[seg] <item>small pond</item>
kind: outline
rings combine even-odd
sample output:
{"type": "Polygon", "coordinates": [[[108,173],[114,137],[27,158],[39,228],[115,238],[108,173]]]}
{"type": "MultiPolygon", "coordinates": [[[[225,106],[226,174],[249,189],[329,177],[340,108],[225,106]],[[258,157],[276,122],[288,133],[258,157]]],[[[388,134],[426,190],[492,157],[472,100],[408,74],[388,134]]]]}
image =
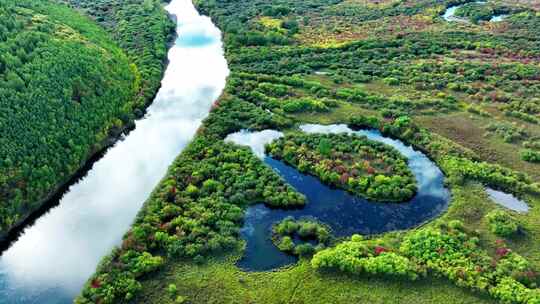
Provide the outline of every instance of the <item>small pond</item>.
{"type": "Polygon", "coordinates": [[[527,203],[515,197],[514,195],[510,194],[490,188],[486,188],[486,192],[491,200],[492,200],[497,204],[513,211],[521,213],[526,213],[529,211],[529,207],[527,203]]]}
{"type": "Polygon", "coordinates": [[[490,22],[500,22],[502,21],[510,15],[507,14],[503,14],[499,15],[494,15],[490,20],[490,22]]]}
{"type": "Polygon", "coordinates": [[[295,258],[279,251],[273,244],[270,238],[271,228],[273,224],[288,216],[314,218],[330,226],[335,236],[342,237],[358,233],[366,235],[416,227],[446,211],[450,197],[449,191],[444,187],[444,176],[437,166],[424,154],[396,140],[385,137],[375,130],[367,130],[353,131],[345,125],[304,125],[300,128],[307,133],[353,133],[366,136],[370,139],[390,145],[397,149],[408,159],[408,163],[417,180],[419,193],[410,201],[401,203],[386,203],[369,201],[342,190],[332,188],[324,184],[316,177],[303,174],[280,161],[264,156],[264,145],[283,135],[275,131],[251,132],[244,131],[230,135],[227,140],[252,147],[256,154],[260,157],[291,185],[306,196],[308,202],[304,208],[292,210],[271,209],[261,204],[248,208],[244,226],[241,231],[241,235],[247,242],[245,256],[238,262],[241,268],[251,271],[261,271],[273,269],[296,262],[295,258]]]}

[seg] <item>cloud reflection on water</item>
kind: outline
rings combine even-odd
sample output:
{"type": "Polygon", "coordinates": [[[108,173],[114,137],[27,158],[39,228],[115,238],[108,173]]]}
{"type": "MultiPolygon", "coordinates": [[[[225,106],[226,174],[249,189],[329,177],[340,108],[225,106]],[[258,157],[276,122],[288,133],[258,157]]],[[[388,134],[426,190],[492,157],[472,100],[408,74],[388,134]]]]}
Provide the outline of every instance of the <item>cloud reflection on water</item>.
{"type": "Polygon", "coordinates": [[[245,145],[250,147],[256,156],[262,159],[265,157],[265,145],[272,142],[274,140],[283,136],[284,133],[273,130],[266,130],[258,132],[251,132],[244,130],[228,135],[225,139],[225,141],[235,143],[241,145],[245,145]]]}
{"type": "Polygon", "coordinates": [[[70,303],[88,277],[93,273],[97,264],[104,255],[109,253],[112,247],[118,244],[145,200],[162,177],[174,159],[193,137],[202,120],[206,117],[213,102],[219,95],[224,87],[228,70],[226,61],[223,55],[220,32],[207,17],[199,16],[190,0],[174,0],[166,8],[179,19],[177,42],[168,53],[170,62],[162,82],[162,87],[144,119],[137,122],[135,130],[109,150],[106,154],[78,184],[72,186],[62,199],[59,205],[37,220],[33,226],[26,229],[19,239],[0,259],[0,299],[6,303],[70,303]]]}
{"type": "Polygon", "coordinates": [[[392,146],[407,158],[410,167],[418,182],[418,193],[411,201],[399,203],[386,203],[369,201],[341,190],[329,187],[313,176],[304,174],[280,161],[264,156],[264,145],[281,136],[280,132],[269,130],[257,132],[243,131],[229,135],[226,139],[241,145],[247,145],[293,187],[307,197],[307,203],[304,208],[291,210],[271,209],[261,204],[255,205],[248,208],[240,234],[247,242],[246,252],[238,264],[242,269],[257,271],[269,270],[296,262],[295,258],[283,253],[276,248],[268,237],[273,224],[288,216],[299,217],[312,217],[330,226],[336,236],[341,237],[355,233],[374,234],[414,227],[437,216],[446,209],[450,195],[448,190],[444,187],[444,176],[438,167],[425,155],[404,144],[400,141],[385,137],[375,130],[353,130],[343,124],[338,125],[303,125],[299,128],[306,133],[345,133],[363,135],[369,138],[392,146]]]}

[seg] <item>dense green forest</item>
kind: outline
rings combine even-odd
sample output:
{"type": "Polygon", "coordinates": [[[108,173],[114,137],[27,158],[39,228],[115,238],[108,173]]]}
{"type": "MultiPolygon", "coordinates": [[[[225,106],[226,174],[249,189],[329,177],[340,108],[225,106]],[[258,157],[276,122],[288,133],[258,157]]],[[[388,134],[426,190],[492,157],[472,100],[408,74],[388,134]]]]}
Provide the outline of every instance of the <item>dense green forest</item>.
{"type": "Polygon", "coordinates": [[[376,201],[404,202],[412,198],[416,191],[415,179],[407,164],[406,159],[396,150],[384,144],[369,140],[365,137],[343,134],[294,134],[277,140],[267,145],[266,150],[271,157],[278,159],[283,159],[286,163],[296,167],[299,171],[315,175],[322,181],[328,184],[345,189],[351,192],[376,201]]]}
{"type": "MultiPolygon", "coordinates": [[[[145,205],[120,247],[105,258],[76,301],[80,303],[384,303],[487,303],[539,303],[540,263],[540,208],[539,165],[533,161],[540,132],[540,70],[539,7],[527,1],[511,0],[488,1],[493,7],[506,6],[510,16],[501,22],[447,22],[441,17],[448,6],[473,1],[399,0],[372,0],[232,1],[196,0],[199,11],[209,16],[224,33],[226,55],[231,71],[226,88],[194,140],[170,168],[168,174],[145,205]],[[356,128],[372,128],[426,153],[442,170],[452,197],[448,208],[438,219],[414,229],[335,240],[312,257],[307,247],[293,242],[304,224],[310,238],[325,229],[312,223],[279,223],[267,234],[284,250],[299,253],[299,263],[268,272],[245,272],[236,265],[246,247],[239,232],[246,207],[261,202],[279,209],[302,206],[306,201],[248,150],[222,141],[229,134],[244,129],[254,130],[275,129],[294,135],[302,123],[344,123],[356,128]],[[532,206],[528,214],[503,210],[487,196],[485,186],[512,193],[532,206]]],[[[309,147],[309,153],[320,153],[320,142],[309,147]]],[[[298,157],[303,152],[293,149],[291,157],[298,157]]]]}
{"type": "Polygon", "coordinates": [[[174,34],[175,25],[167,16],[162,4],[170,2],[170,0],[89,0],[54,0],[58,2],[63,2],[91,17],[110,33],[113,39],[126,53],[137,69],[139,75],[138,84],[138,91],[134,101],[138,114],[152,99],[159,86],[163,72],[167,54],[167,45],[173,42],[171,38],[174,34]]]}
{"type": "Polygon", "coordinates": [[[111,7],[115,5],[121,9],[107,10],[94,18],[107,27],[101,27],[91,19],[59,2],[27,0],[18,1],[6,0],[0,4],[0,131],[0,234],[4,234],[24,216],[39,206],[42,200],[73,175],[89,157],[108,144],[110,136],[117,136],[134,118],[152,98],[159,85],[165,62],[167,44],[170,39],[172,24],[159,1],[132,1],[131,5],[120,5],[115,1],[88,1],[94,6],[111,7]]]}

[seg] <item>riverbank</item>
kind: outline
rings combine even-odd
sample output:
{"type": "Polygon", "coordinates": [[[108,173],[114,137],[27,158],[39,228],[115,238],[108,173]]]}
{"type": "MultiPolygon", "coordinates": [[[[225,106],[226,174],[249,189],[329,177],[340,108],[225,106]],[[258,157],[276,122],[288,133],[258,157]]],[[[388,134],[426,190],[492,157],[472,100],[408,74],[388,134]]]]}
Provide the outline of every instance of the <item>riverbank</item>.
{"type": "Polygon", "coordinates": [[[104,156],[96,162],[88,173],[65,193],[57,207],[51,209],[23,231],[18,239],[5,251],[0,259],[0,298],[19,303],[47,302],[52,297],[60,303],[71,303],[86,279],[95,269],[101,257],[120,242],[123,234],[131,224],[143,202],[163,176],[171,162],[189,142],[223,88],[228,71],[219,40],[220,34],[207,19],[199,17],[187,1],[173,1],[166,8],[179,17],[177,30],[179,35],[169,53],[169,62],[159,92],[144,118],[136,122],[136,128],[106,152],[104,156]],[[214,77],[209,77],[205,70],[199,68],[203,61],[212,63],[214,77]],[[199,36],[206,38],[206,44],[192,43],[187,38],[199,36]]]}

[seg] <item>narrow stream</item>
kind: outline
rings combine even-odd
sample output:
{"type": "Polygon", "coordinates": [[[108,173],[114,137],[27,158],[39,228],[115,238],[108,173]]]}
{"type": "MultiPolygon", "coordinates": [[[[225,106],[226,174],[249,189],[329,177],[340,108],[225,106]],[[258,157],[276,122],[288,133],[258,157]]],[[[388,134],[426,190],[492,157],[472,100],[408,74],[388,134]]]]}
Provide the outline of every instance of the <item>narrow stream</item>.
{"type": "MultiPolygon", "coordinates": [[[[467,18],[459,17],[455,15],[457,10],[461,7],[465,5],[466,4],[462,4],[460,5],[456,5],[448,7],[442,16],[444,20],[451,22],[455,22],[470,23],[470,22],[467,18]]],[[[510,15],[507,14],[502,14],[498,15],[493,15],[489,21],[490,22],[500,22],[502,21],[510,15]]],[[[482,1],[477,1],[472,3],[481,4],[485,4],[488,2],[482,1]]]]}
{"type": "Polygon", "coordinates": [[[42,304],[71,303],[102,257],[109,253],[114,246],[119,244],[122,236],[128,229],[141,206],[166,172],[167,168],[192,138],[204,118],[208,115],[211,105],[224,88],[228,70],[222,47],[220,31],[214,26],[209,18],[199,15],[190,0],[174,0],[166,7],[170,13],[176,15],[178,22],[178,38],[168,54],[170,62],[162,81],[162,87],[144,119],[136,122],[136,129],[113,147],[99,160],[82,180],[70,188],[57,206],[37,220],[34,225],[26,229],[19,238],[0,258],[0,303],[37,303],[42,304]]]}
{"type": "Polygon", "coordinates": [[[407,158],[409,167],[414,174],[418,185],[418,193],[411,201],[399,203],[374,202],[352,195],[345,191],[328,187],[314,176],[303,174],[282,162],[264,155],[264,145],[284,135],[279,132],[269,130],[251,133],[244,131],[229,135],[226,140],[251,147],[255,153],[260,157],[298,191],[307,197],[307,204],[303,209],[289,210],[271,209],[261,204],[248,208],[243,229],[241,233],[247,244],[245,255],[238,263],[241,268],[252,271],[265,271],[296,262],[295,258],[280,251],[273,244],[270,238],[272,225],[288,216],[297,218],[306,217],[314,218],[330,226],[334,235],[341,237],[358,233],[367,235],[412,228],[432,219],[447,209],[450,195],[444,184],[444,176],[438,167],[425,155],[398,140],[388,138],[373,130],[353,131],[345,125],[304,125],[300,127],[306,133],[352,133],[366,136],[372,140],[382,142],[395,148],[407,158]]]}
{"type": "Polygon", "coordinates": [[[458,8],[462,6],[463,5],[454,5],[456,6],[451,6],[447,8],[443,15],[443,19],[450,22],[469,22],[466,19],[458,17],[455,15],[458,8]]]}

